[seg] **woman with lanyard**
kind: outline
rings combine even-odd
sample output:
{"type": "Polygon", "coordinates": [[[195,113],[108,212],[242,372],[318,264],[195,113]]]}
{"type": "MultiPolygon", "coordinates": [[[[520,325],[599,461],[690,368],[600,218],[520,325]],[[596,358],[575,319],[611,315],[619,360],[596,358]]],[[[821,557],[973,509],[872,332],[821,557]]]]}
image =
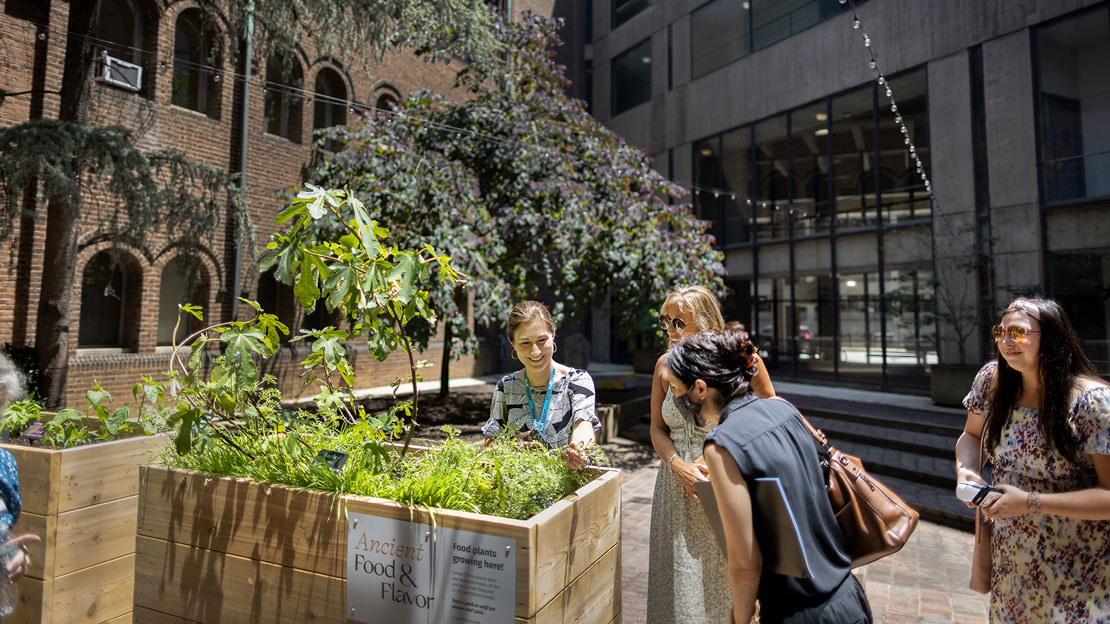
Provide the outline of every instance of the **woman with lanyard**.
{"type": "Polygon", "coordinates": [[[518,303],[510,313],[507,326],[509,341],[513,348],[511,356],[522,363],[523,369],[505,376],[498,382],[492,398],[490,418],[482,429],[487,444],[495,437],[508,430],[512,430],[551,449],[563,448],[563,460],[571,470],[583,469],[587,463],[586,450],[595,443],[595,432],[602,427],[596,414],[595,391],[592,379],[586,371],[570,368],[552,360],[557,348],[555,341],[555,326],[549,311],[542,303],[528,300],[518,303]]]}

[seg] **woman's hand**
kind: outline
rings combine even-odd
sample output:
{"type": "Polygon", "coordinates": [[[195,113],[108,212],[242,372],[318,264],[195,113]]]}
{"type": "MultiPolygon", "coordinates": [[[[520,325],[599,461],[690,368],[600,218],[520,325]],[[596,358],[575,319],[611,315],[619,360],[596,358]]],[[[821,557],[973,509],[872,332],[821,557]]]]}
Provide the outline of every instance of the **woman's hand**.
{"type": "Polygon", "coordinates": [[[9,582],[15,583],[23,578],[29,568],[31,561],[27,544],[40,542],[42,538],[33,534],[26,534],[12,539],[5,543],[5,546],[9,548],[16,548],[6,565],[6,572],[9,582]]]}
{"type": "Polygon", "coordinates": [[[588,453],[589,449],[588,445],[569,444],[562,449],[562,457],[568,469],[573,470],[580,470],[586,468],[589,462],[588,453]]]}
{"type": "Polygon", "coordinates": [[[1023,515],[1029,511],[1028,502],[1028,493],[1016,487],[1008,485],[996,485],[996,489],[1003,493],[988,505],[982,505],[983,514],[987,517],[993,519],[1014,517],[1023,515]]]}
{"type": "Polygon", "coordinates": [[[674,460],[670,465],[670,469],[674,475],[678,478],[684,489],[687,496],[695,500],[699,500],[693,483],[700,481],[709,481],[708,472],[708,468],[704,461],[704,457],[700,457],[693,462],[687,462],[680,458],[674,460]]]}
{"type": "MultiPolygon", "coordinates": [[[[988,485],[986,481],[977,473],[969,469],[958,469],[957,474],[957,484],[967,482],[977,483],[983,485],[988,485]]],[[[961,501],[969,508],[975,509],[976,505],[969,501],[961,501]]]]}

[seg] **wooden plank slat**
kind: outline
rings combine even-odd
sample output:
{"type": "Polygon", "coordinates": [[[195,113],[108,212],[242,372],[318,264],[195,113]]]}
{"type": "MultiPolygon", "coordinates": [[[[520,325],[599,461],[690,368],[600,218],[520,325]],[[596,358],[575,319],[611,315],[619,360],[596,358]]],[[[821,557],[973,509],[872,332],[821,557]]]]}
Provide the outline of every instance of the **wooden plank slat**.
{"type": "Polygon", "coordinates": [[[621,586],[620,545],[616,542],[593,565],[571,583],[542,609],[533,620],[535,624],[562,624],[568,622],[584,624],[608,624],[621,610],[621,586]]]}
{"type": "Polygon", "coordinates": [[[58,514],[53,542],[53,575],[60,577],[134,552],[138,495],[58,514]]]}
{"type": "Polygon", "coordinates": [[[297,624],[345,621],[346,588],[344,579],[314,573],[205,549],[139,536],[137,540],[137,564],[135,574],[135,606],[198,622],[230,624],[257,622],[297,624]]]}
{"type": "Polygon", "coordinates": [[[49,515],[57,512],[58,496],[58,478],[60,467],[59,452],[47,449],[15,445],[2,444],[0,447],[12,453],[16,461],[19,474],[23,512],[41,515],[49,515]]]}
{"type": "Polygon", "coordinates": [[[556,504],[567,508],[552,516],[546,513],[537,516],[536,539],[537,543],[535,593],[537,603],[530,616],[542,610],[544,606],[618,542],[620,537],[620,472],[607,469],[598,477],[578,490],[576,494],[556,504]]]}
{"type": "Polygon", "coordinates": [[[113,560],[92,566],[73,573],[55,578],[50,608],[55,624],[96,624],[129,613],[132,609],[135,555],[129,554],[113,560]]]}
{"type": "Polygon", "coordinates": [[[215,478],[198,472],[178,471],[154,465],[142,467],[140,506],[137,533],[143,536],[191,545],[331,576],[346,576],[346,530],[340,515],[341,506],[332,494],[257,483],[245,479],[215,478]]]}
{"type": "Polygon", "coordinates": [[[40,579],[24,578],[19,583],[19,603],[12,615],[5,619],[5,624],[52,624],[50,613],[44,613],[43,605],[50,602],[52,594],[52,581],[44,581],[40,579]]]}
{"type": "Polygon", "coordinates": [[[57,550],[52,546],[55,542],[55,534],[57,522],[57,515],[41,515],[23,512],[11,533],[17,535],[31,533],[39,536],[43,541],[29,545],[28,549],[31,557],[31,564],[25,576],[41,580],[54,577],[54,562],[57,550]]]}
{"type": "Polygon", "coordinates": [[[133,612],[133,620],[134,624],[203,624],[193,620],[189,620],[142,607],[136,606],[133,612]]]}
{"type": "Polygon", "coordinates": [[[154,454],[169,440],[167,435],[142,436],[101,443],[60,451],[60,476],[58,513],[64,512],[135,495],[138,491],[138,466],[147,464],[154,458],[154,454]]]}

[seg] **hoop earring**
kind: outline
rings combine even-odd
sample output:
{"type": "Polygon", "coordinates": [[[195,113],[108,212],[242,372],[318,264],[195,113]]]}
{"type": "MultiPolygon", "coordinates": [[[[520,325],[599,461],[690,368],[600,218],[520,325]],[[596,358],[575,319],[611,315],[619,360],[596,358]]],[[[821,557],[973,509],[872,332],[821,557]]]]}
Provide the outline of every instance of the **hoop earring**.
{"type": "Polygon", "coordinates": [[[557,344],[553,343],[552,345],[553,349],[553,353],[556,352],[557,352],[557,344]]]}
{"type": "Polygon", "coordinates": [[[515,349],[511,351],[510,355],[511,359],[518,361],[520,360],[518,359],[515,349]]]}

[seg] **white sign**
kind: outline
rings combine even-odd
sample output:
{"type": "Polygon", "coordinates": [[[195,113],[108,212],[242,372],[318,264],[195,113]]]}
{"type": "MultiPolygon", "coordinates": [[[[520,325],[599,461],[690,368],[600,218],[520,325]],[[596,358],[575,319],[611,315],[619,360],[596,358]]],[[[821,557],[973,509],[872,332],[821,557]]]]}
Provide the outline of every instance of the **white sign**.
{"type": "Polygon", "coordinates": [[[516,542],[511,539],[356,513],[348,513],[347,583],[347,618],[360,622],[388,622],[392,624],[512,624],[515,619],[516,569],[516,542]]]}

